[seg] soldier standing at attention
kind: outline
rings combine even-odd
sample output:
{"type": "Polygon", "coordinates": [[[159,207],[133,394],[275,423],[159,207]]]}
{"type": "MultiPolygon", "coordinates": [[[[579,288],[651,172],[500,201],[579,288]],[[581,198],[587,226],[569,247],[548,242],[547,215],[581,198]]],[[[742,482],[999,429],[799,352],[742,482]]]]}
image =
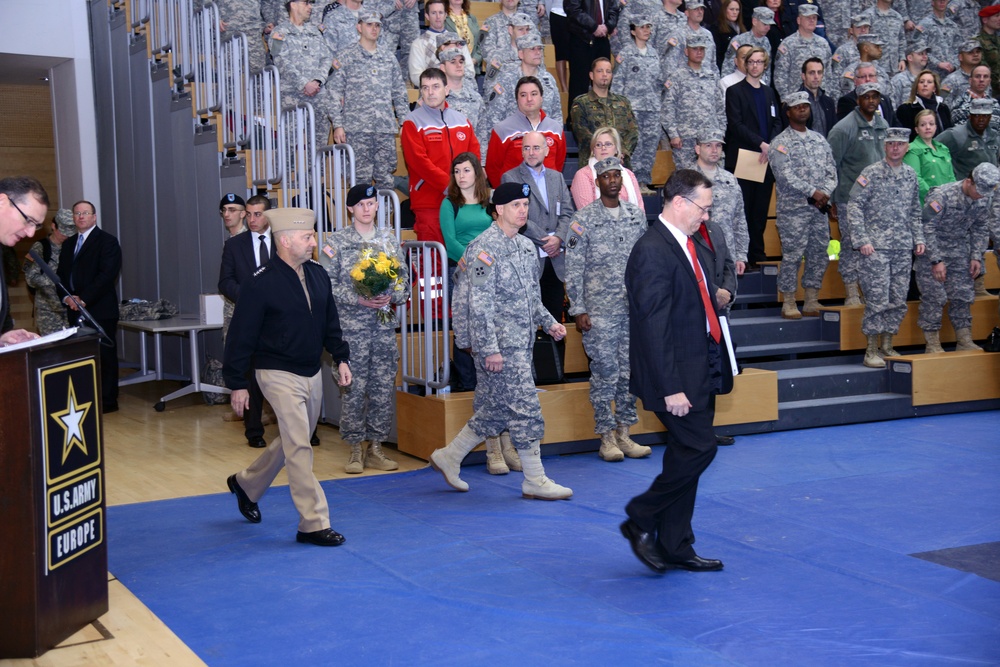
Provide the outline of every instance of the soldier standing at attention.
{"type": "Polygon", "coordinates": [[[718,77],[713,67],[705,65],[706,45],[712,42],[712,38],[699,33],[687,38],[685,50],[688,59],[686,66],[675,71],[665,83],[666,90],[662,107],[661,121],[672,148],[675,167],[679,169],[691,169],[696,161],[695,146],[699,129],[720,129],[724,132],[727,125],[724,95],[718,85],[718,77]]]}
{"type": "Polygon", "coordinates": [[[885,357],[900,356],[893,348],[893,339],[907,311],[906,300],[914,254],[921,256],[925,252],[924,237],[920,217],[919,188],[916,172],[902,161],[909,147],[909,132],[904,128],[888,128],[885,141],[885,158],[865,168],[853,183],[848,204],[846,224],[851,228],[850,238],[861,255],[859,266],[862,288],[866,297],[862,329],[868,340],[863,365],[874,368],[885,368],[885,357]]]}
{"type": "Polygon", "coordinates": [[[217,0],[220,22],[220,32],[227,32],[233,34],[243,32],[246,38],[248,49],[248,60],[251,74],[261,70],[267,64],[263,39],[264,23],[261,13],[261,5],[260,0],[217,0]]]}
{"type": "Polygon", "coordinates": [[[716,129],[703,131],[699,133],[695,151],[697,159],[694,169],[710,180],[713,185],[713,202],[711,220],[722,232],[725,238],[725,245],[731,257],[736,275],[743,275],[747,265],[748,255],[749,236],[742,191],[734,174],[719,165],[723,157],[724,132],[716,129]]]}
{"type": "Polygon", "coordinates": [[[776,222],[781,242],[782,256],[777,286],[783,297],[782,318],[799,320],[803,314],[798,310],[795,297],[798,283],[798,270],[801,260],[806,259],[801,282],[806,295],[803,311],[807,316],[819,316],[818,294],[828,265],[829,223],[828,214],[830,198],[838,184],[837,171],[831,148],[822,135],[806,127],[812,109],[807,93],[801,90],[786,97],[786,103],[789,126],[772,140],[769,161],[776,183],[776,222]]]}
{"type": "MultiPolygon", "coordinates": [[[[56,287],[29,255],[25,260],[23,270],[28,287],[34,289],[34,305],[36,329],[40,335],[44,336],[67,328],[66,310],[56,287]]],[[[57,271],[63,242],[77,232],[71,209],[60,209],[56,214],[48,237],[34,243],[30,248],[52,268],[53,272],[57,271]]]]}
{"type": "Polygon", "coordinates": [[[343,337],[327,273],[311,258],[316,247],[315,214],[309,209],[291,208],[268,210],[267,215],[274,241],[275,255],[241,290],[226,348],[223,372],[234,412],[241,416],[249,404],[247,372],[253,362],[259,386],[278,417],[279,434],[250,466],[226,479],[229,490],[237,496],[239,512],[252,524],[262,521],[258,503],[283,466],[287,469],[290,493],[300,517],[296,541],[323,546],[340,546],[345,537],[331,529],[327,499],[313,471],[313,453],[309,437],[318,421],[322,402],[321,356],[324,348],[333,356],[338,385],[345,387],[351,384],[350,347],[343,337]]]}
{"type": "Polygon", "coordinates": [[[955,71],[958,65],[958,54],[963,42],[958,25],[948,16],[947,9],[949,0],[931,0],[932,12],[919,21],[916,29],[921,33],[929,48],[929,58],[928,67],[942,78],[955,71]]]}
{"type": "Polygon", "coordinates": [[[314,107],[316,127],[328,132],[327,127],[323,121],[330,115],[333,106],[329,91],[326,86],[334,59],[334,54],[324,37],[322,26],[310,22],[313,4],[304,0],[293,0],[287,3],[288,14],[271,32],[269,46],[271,55],[279,73],[283,109],[307,102],[314,107]]]}
{"type": "Polygon", "coordinates": [[[382,24],[378,12],[361,12],[356,25],[360,35],[359,42],[340,55],[339,66],[332,76],[331,91],[334,99],[333,110],[331,114],[335,143],[350,143],[355,153],[355,169],[356,181],[361,184],[375,183],[378,188],[392,189],[394,183],[392,175],[397,166],[396,137],[409,111],[408,99],[399,64],[394,55],[377,44],[382,24]]]}
{"type": "Polygon", "coordinates": [[[394,386],[399,357],[396,342],[396,320],[394,315],[388,322],[381,322],[378,311],[394,304],[404,304],[409,297],[409,280],[403,282],[403,288],[369,298],[358,295],[351,274],[365,248],[399,259],[399,275],[409,275],[402,250],[391,231],[375,228],[378,203],[374,186],[361,183],[351,188],[346,197],[346,204],[352,216],[352,224],[327,236],[319,254],[329,276],[345,340],[350,345],[353,377],[352,385],[343,392],[340,431],[343,440],[351,446],[351,455],[344,472],[357,475],[365,468],[387,471],[398,469],[398,464],[384,455],[381,445],[390,435],[394,406],[394,386]]]}
{"type": "Polygon", "coordinates": [[[921,295],[917,325],[923,330],[926,342],[925,353],[939,353],[944,351],[940,344],[940,332],[943,306],[948,303],[950,321],[955,330],[957,341],[956,350],[980,350],[971,337],[971,304],[974,299],[973,282],[982,270],[982,260],[988,244],[990,200],[1000,181],[1000,168],[984,162],[974,169],[969,177],[931,189],[927,196],[922,215],[926,252],[916,260],[916,276],[921,295]]]}
{"type": "Polygon", "coordinates": [[[591,155],[591,141],[594,131],[598,128],[607,126],[613,127],[618,131],[622,141],[623,165],[630,166],[629,158],[636,149],[638,138],[638,126],[629,98],[611,92],[613,77],[613,69],[610,60],[606,58],[598,58],[593,61],[590,71],[591,90],[573,100],[570,109],[571,127],[579,149],[579,164],[585,164],[591,155]]]}
{"type": "Polygon", "coordinates": [[[482,323],[468,331],[473,356],[477,365],[476,412],[448,446],[434,451],[430,456],[431,465],[442,474],[449,485],[460,491],[468,491],[469,487],[460,477],[462,459],[487,436],[495,436],[507,430],[524,469],[523,497],[548,500],[569,499],[573,492],[546,477],[540,454],[540,440],[544,432],[544,424],[532,374],[532,351],[536,328],[541,325],[556,341],[565,337],[566,330],[543,306],[539,293],[537,252],[533,244],[517,232],[526,224],[531,188],[525,183],[503,183],[493,192],[493,200],[497,213],[497,220],[467,247],[458,268],[467,274],[455,282],[468,281],[464,303],[453,302],[453,308],[465,309],[469,317],[464,321],[482,323]]]}
{"type": "Polygon", "coordinates": [[[967,123],[955,125],[938,135],[936,139],[949,148],[952,158],[952,163],[956,180],[961,180],[969,176],[975,167],[984,162],[997,165],[1000,152],[1000,133],[991,127],[994,105],[993,99],[972,99],[969,106],[967,123]]]}
{"type": "Polygon", "coordinates": [[[637,422],[636,399],[629,391],[629,321],[624,279],[625,267],[633,245],[647,231],[646,217],[637,206],[619,199],[622,183],[622,165],[617,157],[608,157],[595,164],[600,197],[576,213],[571,224],[566,253],[566,289],[570,304],[569,312],[583,336],[583,346],[590,360],[590,399],[594,410],[595,430],[601,440],[599,455],[603,460],[613,462],[622,461],[624,457],[639,458],[651,455],[651,448],[637,444],[629,436],[629,427],[637,422]]]}
{"type": "Polygon", "coordinates": [[[357,42],[359,37],[356,26],[358,14],[363,10],[363,0],[332,0],[320,13],[317,9],[313,12],[312,21],[323,25],[324,29],[323,34],[333,53],[337,55],[357,42]]]}
{"type": "Polygon", "coordinates": [[[813,4],[801,4],[798,8],[798,30],[784,39],[779,46],[776,55],[774,74],[774,86],[782,100],[798,89],[801,83],[801,64],[810,57],[818,57],[823,61],[824,69],[828,68],[832,54],[828,42],[823,38],[815,34],[818,17],[818,6],[813,4]]]}

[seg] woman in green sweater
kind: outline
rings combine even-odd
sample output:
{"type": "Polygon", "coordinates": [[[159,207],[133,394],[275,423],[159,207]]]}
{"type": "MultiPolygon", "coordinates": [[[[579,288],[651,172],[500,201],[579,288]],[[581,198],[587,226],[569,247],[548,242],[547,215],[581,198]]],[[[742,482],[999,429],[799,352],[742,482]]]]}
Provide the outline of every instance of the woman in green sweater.
{"type": "Polygon", "coordinates": [[[442,202],[439,215],[442,234],[444,238],[450,267],[454,267],[461,258],[468,244],[491,225],[492,219],[485,207],[489,200],[490,192],[487,178],[478,157],[470,152],[463,152],[453,159],[452,166],[452,176],[445,199],[442,202]]]}
{"type": "Polygon", "coordinates": [[[918,177],[920,202],[923,207],[925,197],[930,189],[955,180],[949,148],[934,139],[937,128],[935,112],[926,108],[915,115],[915,131],[917,136],[910,144],[903,161],[914,169],[918,177]]]}

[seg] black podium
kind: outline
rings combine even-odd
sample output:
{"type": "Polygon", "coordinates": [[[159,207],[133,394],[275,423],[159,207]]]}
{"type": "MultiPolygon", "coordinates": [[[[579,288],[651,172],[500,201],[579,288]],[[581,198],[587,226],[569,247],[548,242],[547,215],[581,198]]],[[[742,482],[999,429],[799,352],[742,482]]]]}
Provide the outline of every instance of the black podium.
{"type": "Polygon", "coordinates": [[[0,578],[0,658],[36,657],[108,611],[105,489],[98,344],[96,336],[69,339],[0,354],[0,578]]]}

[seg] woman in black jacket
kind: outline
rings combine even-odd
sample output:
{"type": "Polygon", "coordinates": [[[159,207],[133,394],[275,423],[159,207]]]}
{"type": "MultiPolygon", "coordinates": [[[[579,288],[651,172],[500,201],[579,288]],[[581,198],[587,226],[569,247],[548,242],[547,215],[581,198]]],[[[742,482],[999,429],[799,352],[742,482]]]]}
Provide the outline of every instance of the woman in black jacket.
{"type": "Polygon", "coordinates": [[[911,142],[916,138],[915,123],[915,117],[921,111],[926,109],[934,112],[937,120],[937,129],[934,136],[938,135],[944,130],[952,127],[951,113],[949,108],[938,94],[940,83],[938,74],[926,69],[920,72],[913,82],[908,100],[896,109],[897,124],[910,130],[910,138],[911,142]]]}

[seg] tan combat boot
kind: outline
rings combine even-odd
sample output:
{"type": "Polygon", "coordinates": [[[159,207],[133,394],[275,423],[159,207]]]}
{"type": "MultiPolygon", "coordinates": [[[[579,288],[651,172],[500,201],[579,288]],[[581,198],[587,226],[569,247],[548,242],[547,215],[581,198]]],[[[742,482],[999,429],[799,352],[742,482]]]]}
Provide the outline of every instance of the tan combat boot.
{"type": "Polygon", "coordinates": [[[521,451],[520,455],[524,469],[524,479],[522,483],[522,495],[526,498],[546,500],[554,500],[569,499],[573,493],[571,489],[557,484],[546,476],[540,455],[540,444],[537,440],[532,442],[529,448],[521,451]]]}
{"type": "Polygon", "coordinates": [[[505,462],[509,470],[517,472],[523,471],[518,451],[512,444],[509,432],[505,431],[500,434],[501,451],[505,462]]]}
{"type": "Polygon", "coordinates": [[[858,306],[862,305],[862,301],[860,297],[860,289],[858,283],[849,283],[845,285],[846,289],[846,296],[844,304],[846,306],[858,306]]]}
{"type": "Polygon", "coordinates": [[[941,347],[939,331],[929,331],[925,330],[923,333],[926,341],[924,354],[944,353],[944,349],[941,347]]]}
{"type": "Polygon", "coordinates": [[[815,288],[805,288],[805,301],[801,312],[804,316],[815,317],[819,316],[822,305],[818,300],[818,296],[819,290],[815,288]]]}
{"type": "Polygon", "coordinates": [[[624,453],[619,449],[617,439],[613,430],[600,434],[601,442],[599,450],[599,456],[604,460],[610,462],[621,462],[624,458],[624,453]]]}
{"type": "Polygon", "coordinates": [[[482,440],[467,424],[447,446],[433,451],[429,457],[432,467],[443,474],[446,482],[456,490],[465,492],[469,490],[469,485],[460,478],[461,464],[464,459],[482,440]]]}
{"type": "Polygon", "coordinates": [[[377,441],[372,441],[369,446],[363,463],[364,467],[384,471],[398,470],[398,463],[386,457],[381,447],[381,443],[377,441]]]}
{"type": "Polygon", "coordinates": [[[782,318],[787,319],[796,320],[801,319],[802,315],[797,306],[794,292],[782,292],[783,300],[781,314],[782,318]]]}
{"type": "Polygon", "coordinates": [[[649,456],[652,452],[650,447],[641,445],[632,440],[629,436],[629,425],[619,424],[615,432],[617,446],[626,457],[633,458],[643,458],[649,456]]]}
{"type": "Polygon", "coordinates": [[[501,444],[499,436],[495,437],[487,437],[485,442],[486,448],[486,461],[488,473],[492,475],[507,475],[510,471],[504,459],[501,449],[501,444]]]}
{"type": "Polygon", "coordinates": [[[349,474],[359,474],[363,472],[365,461],[365,447],[363,443],[355,443],[351,445],[351,452],[349,460],[345,467],[345,472],[349,474]]]}
{"type": "Polygon", "coordinates": [[[957,340],[956,351],[982,351],[981,347],[975,344],[971,338],[971,330],[968,328],[956,329],[956,336],[957,340]]]}
{"type": "Polygon", "coordinates": [[[867,335],[867,347],[863,362],[864,366],[872,368],[885,368],[886,363],[878,353],[878,334],[867,335]]]}
{"type": "Polygon", "coordinates": [[[879,347],[880,353],[883,358],[888,357],[899,357],[901,355],[893,349],[893,334],[889,333],[884,333],[880,335],[881,342],[879,347]]]}
{"type": "Polygon", "coordinates": [[[985,275],[981,275],[974,280],[974,296],[990,296],[990,293],[986,290],[985,285],[985,275]]]}

